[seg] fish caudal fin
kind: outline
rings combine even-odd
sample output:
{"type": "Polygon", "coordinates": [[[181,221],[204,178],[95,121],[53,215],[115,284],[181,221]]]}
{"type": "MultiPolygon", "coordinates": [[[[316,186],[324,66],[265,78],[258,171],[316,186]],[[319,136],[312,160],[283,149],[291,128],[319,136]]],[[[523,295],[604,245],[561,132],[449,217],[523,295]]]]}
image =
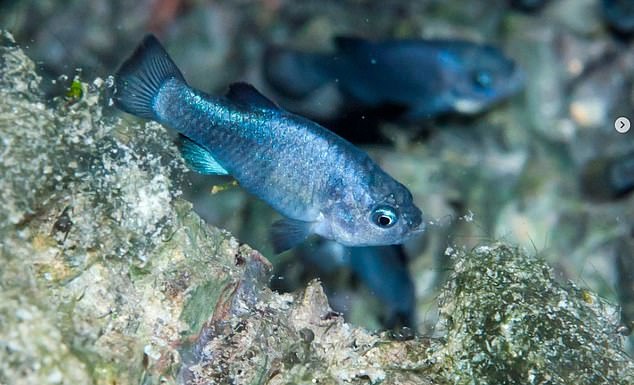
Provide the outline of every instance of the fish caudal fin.
{"type": "Polygon", "coordinates": [[[181,73],[155,36],[147,35],[130,57],[121,66],[115,76],[115,88],[114,101],[120,109],[137,116],[150,119],[155,119],[156,115],[154,111],[154,100],[164,82],[170,79],[175,79],[185,82],[181,73]]]}
{"type": "Polygon", "coordinates": [[[323,59],[320,55],[300,52],[275,46],[267,48],[264,56],[263,65],[263,73],[266,80],[276,91],[288,97],[295,98],[303,98],[324,84],[329,80],[322,68],[323,59]]]}
{"type": "Polygon", "coordinates": [[[271,230],[271,239],[275,253],[280,253],[292,248],[305,240],[312,232],[312,227],[313,223],[285,218],[274,223],[271,230]]]}

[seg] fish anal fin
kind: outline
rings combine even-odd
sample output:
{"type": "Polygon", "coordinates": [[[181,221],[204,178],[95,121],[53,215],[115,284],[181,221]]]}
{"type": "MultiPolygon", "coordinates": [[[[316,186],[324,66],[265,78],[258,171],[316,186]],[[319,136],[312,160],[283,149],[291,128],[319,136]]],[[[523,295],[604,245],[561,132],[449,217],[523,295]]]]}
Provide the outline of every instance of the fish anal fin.
{"type": "Polygon", "coordinates": [[[178,147],[184,160],[190,169],[198,173],[206,175],[227,175],[230,173],[220,165],[214,158],[210,152],[195,142],[183,135],[179,135],[178,147]]]}

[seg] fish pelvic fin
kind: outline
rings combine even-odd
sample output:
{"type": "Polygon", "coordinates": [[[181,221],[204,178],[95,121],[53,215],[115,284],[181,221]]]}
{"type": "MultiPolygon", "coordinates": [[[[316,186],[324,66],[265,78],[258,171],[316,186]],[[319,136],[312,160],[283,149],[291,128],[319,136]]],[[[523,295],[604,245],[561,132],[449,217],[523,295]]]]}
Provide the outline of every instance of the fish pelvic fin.
{"type": "Polygon", "coordinates": [[[313,222],[309,222],[287,218],[274,222],[271,229],[271,239],[275,253],[280,253],[290,249],[304,241],[307,237],[313,233],[313,222]]]}
{"type": "Polygon", "coordinates": [[[133,53],[121,66],[115,75],[115,86],[114,101],[118,108],[124,111],[143,118],[155,119],[154,101],[162,86],[168,79],[176,79],[185,83],[184,77],[155,36],[150,34],[146,36],[133,53]]]}
{"type": "Polygon", "coordinates": [[[230,173],[220,165],[210,152],[195,142],[180,133],[178,141],[178,147],[185,162],[190,169],[198,173],[206,175],[227,175],[230,173]]]}

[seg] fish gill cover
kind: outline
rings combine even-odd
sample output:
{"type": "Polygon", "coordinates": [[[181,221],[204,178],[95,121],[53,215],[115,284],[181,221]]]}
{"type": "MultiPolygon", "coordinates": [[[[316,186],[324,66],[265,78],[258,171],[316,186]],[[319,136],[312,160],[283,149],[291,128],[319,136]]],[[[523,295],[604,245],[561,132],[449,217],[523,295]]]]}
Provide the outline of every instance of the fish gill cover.
{"type": "Polygon", "coordinates": [[[0,383],[7,384],[178,384],[312,384],[527,384],[631,384],[634,379],[634,362],[623,352],[613,307],[590,292],[556,282],[543,260],[501,244],[455,253],[455,269],[442,295],[440,338],[417,337],[393,340],[387,334],[373,335],[344,323],[341,316],[331,311],[319,283],[313,281],[302,293],[278,295],[266,288],[270,266],[259,253],[239,243],[227,233],[204,224],[180,196],[170,177],[184,167],[158,124],[140,124],[102,116],[103,83],[82,84],[82,97],[73,103],[61,102],[52,107],[42,102],[35,66],[15,44],[9,34],[2,32],[0,47],[0,187],[3,203],[0,214],[0,383]]]}

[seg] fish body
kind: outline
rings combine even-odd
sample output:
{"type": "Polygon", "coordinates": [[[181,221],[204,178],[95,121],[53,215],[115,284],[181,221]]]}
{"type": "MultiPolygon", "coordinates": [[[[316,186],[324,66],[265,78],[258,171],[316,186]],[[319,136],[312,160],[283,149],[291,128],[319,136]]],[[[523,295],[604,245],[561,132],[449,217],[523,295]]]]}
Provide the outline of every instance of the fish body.
{"type": "Polygon", "coordinates": [[[273,226],[273,240],[277,251],[288,249],[314,233],[350,246],[377,245],[399,243],[422,230],[421,211],[414,205],[410,191],[386,173],[361,150],[314,122],[281,109],[245,82],[233,84],[225,97],[215,97],[190,87],[156,38],[148,36],[119,70],[116,76],[115,103],[123,110],[138,116],[151,119],[174,129],[184,136],[181,150],[186,161],[196,171],[208,174],[228,174],[234,177],[244,189],[265,201],[286,218],[273,226]]]}
{"type": "Polygon", "coordinates": [[[600,201],[616,200],[627,197],[634,191],[634,152],[628,152],[620,155],[611,157],[601,156],[593,159],[586,163],[582,169],[580,177],[580,184],[584,195],[590,199],[600,201]]]}
{"type": "MultiPolygon", "coordinates": [[[[322,274],[331,274],[338,269],[345,268],[352,272],[358,281],[370,291],[382,305],[383,325],[388,328],[399,326],[413,327],[415,323],[415,287],[408,269],[406,256],[402,247],[398,245],[366,247],[347,247],[332,241],[324,241],[314,247],[301,249],[300,257],[310,265],[316,267],[322,274]]],[[[337,292],[333,287],[330,291],[337,292]]]]}
{"type": "Polygon", "coordinates": [[[350,252],[350,267],[360,281],[364,283],[367,287],[385,306],[385,327],[392,328],[398,326],[406,326],[411,327],[415,326],[415,287],[408,269],[406,257],[401,246],[397,245],[389,246],[363,247],[355,247],[347,248],[350,252]]]}
{"type": "Polygon", "coordinates": [[[604,18],[609,27],[618,34],[624,37],[634,35],[634,1],[630,0],[602,0],[601,2],[604,18]]]}
{"type": "Polygon", "coordinates": [[[494,47],[460,40],[389,40],[377,42],[356,38],[340,37],[335,39],[335,53],[307,53],[279,47],[271,47],[265,55],[264,76],[276,91],[294,98],[303,98],[326,83],[335,83],[344,95],[355,103],[372,108],[387,106],[401,106],[404,111],[400,116],[401,120],[412,121],[426,119],[453,112],[468,114],[477,113],[519,91],[523,87],[524,75],[521,69],[494,47]]]}
{"type": "Polygon", "coordinates": [[[527,12],[531,12],[536,11],[540,9],[545,6],[548,0],[511,0],[510,3],[513,7],[521,11],[527,12]]]}

